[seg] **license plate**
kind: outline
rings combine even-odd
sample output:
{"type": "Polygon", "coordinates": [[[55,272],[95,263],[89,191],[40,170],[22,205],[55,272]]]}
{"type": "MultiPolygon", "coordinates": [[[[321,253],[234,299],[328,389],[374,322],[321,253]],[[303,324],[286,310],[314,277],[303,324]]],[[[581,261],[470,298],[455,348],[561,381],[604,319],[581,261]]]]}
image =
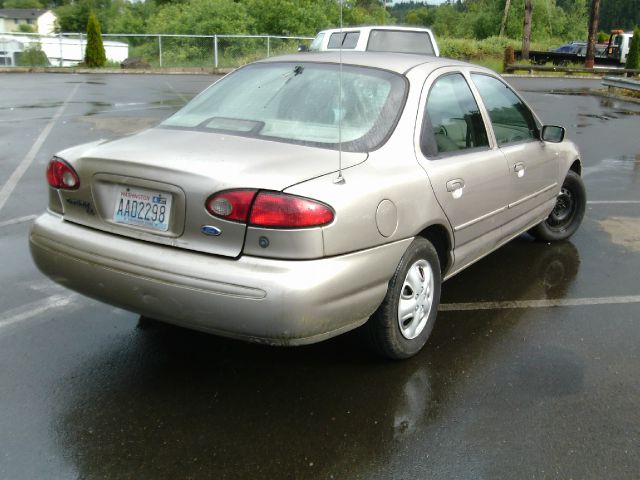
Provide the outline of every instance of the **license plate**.
{"type": "Polygon", "coordinates": [[[161,231],[167,231],[169,227],[169,223],[171,211],[172,196],[168,193],[128,187],[120,187],[116,197],[113,218],[115,222],[131,225],[141,226],[161,231]]]}

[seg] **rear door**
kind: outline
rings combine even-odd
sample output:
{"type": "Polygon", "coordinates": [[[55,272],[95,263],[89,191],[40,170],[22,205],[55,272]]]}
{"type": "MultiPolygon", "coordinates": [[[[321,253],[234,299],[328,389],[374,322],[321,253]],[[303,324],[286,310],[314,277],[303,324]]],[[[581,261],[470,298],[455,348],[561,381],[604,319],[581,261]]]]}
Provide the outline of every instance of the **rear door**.
{"type": "Polygon", "coordinates": [[[505,214],[508,197],[509,174],[504,156],[501,151],[493,146],[490,142],[483,116],[469,86],[467,77],[458,69],[440,69],[435,79],[426,83],[421,101],[424,105],[420,137],[419,161],[428,174],[437,199],[449,220],[454,232],[456,255],[456,265],[462,266],[490,250],[493,243],[487,239],[493,235],[499,235],[499,228],[505,221],[505,214]]]}

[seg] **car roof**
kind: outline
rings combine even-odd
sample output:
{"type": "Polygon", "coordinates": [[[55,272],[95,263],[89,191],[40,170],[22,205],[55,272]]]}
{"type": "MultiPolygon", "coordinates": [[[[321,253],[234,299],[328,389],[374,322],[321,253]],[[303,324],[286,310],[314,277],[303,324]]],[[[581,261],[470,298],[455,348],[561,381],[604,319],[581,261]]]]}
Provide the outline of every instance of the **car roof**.
{"type": "Polygon", "coordinates": [[[408,53],[345,51],[340,55],[340,51],[329,51],[327,52],[307,52],[296,54],[273,57],[261,60],[255,63],[284,62],[330,63],[360,66],[372,67],[391,71],[402,74],[420,65],[427,65],[434,69],[450,66],[471,66],[471,64],[464,62],[443,57],[438,57],[431,55],[412,54],[408,53]]]}
{"type": "Polygon", "coordinates": [[[426,28],[420,27],[397,26],[393,25],[388,25],[386,26],[360,26],[352,27],[354,26],[339,28],[329,29],[323,30],[317,33],[333,33],[342,31],[346,32],[361,31],[369,31],[374,29],[379,30],[411,31],[427,32],[431,32],[431,30],[426,28]]]}

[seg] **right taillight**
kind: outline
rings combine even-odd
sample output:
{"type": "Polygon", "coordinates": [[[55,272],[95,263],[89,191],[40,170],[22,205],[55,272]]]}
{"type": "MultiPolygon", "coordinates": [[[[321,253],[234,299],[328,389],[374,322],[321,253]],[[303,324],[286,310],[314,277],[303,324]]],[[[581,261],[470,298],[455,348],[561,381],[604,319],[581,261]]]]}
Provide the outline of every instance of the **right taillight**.
{"type": "Polygon", "coordinates": [[[241,189],[219,192],[210,196],[204,205],[211,215],[228,220],[246,223],[252,226],[286,229],[316,227],[330,224],[334,219],[335,213],[328,205],[314,200],[278,192],[260,191],[249,189],[241,189]]]}
{"type": "Polygon", "coordinates": [[[49,162],[46,173],[48,184],[52,187],[58,189],[74,190],[78,189],[80,185],[80,181],[78,176],[74,169],[66,162],[54,156],[49,162]]]}

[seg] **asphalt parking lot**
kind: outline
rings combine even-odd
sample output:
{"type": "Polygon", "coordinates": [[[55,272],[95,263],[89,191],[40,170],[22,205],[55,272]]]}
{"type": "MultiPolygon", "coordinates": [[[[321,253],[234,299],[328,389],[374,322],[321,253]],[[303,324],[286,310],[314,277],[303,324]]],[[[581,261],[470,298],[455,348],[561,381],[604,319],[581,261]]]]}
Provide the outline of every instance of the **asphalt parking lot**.
{"type": "Polygon", "coordinates": [[[369,354],[356,332],[320,344],[292,349],[256,346],[171,327],[140,322],[137,316],[79,296],[53,284],[35,269],[27,249],[29,223],[46,205],[45,165],[52,153],[75,144],[132,133],[161,121],[213,81],[215,76],[145,75],[0,74],[0,250],[2,254],[0,310],[0,479],[188,478],[245,479],[351,479],[638,478],[640,467],[640,147],[640,105],[599,96],[597,80],[510,78],[546,123],[564,125],[582,152],[589,204],[583,226],[569,242],[547,245],[523,235],[444,284],[441,313],[425,350],[405,362],[387,362],[369,354]]]}

